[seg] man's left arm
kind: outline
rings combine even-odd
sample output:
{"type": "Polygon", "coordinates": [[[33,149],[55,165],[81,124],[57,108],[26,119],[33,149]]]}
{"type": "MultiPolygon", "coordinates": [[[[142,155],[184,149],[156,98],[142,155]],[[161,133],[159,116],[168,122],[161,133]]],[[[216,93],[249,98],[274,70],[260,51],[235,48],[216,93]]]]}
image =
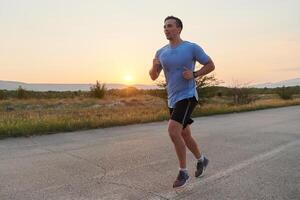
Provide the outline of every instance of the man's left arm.
{"type": "Polygon", "coordinates": [[[215,68],[214,62],[212,60],[204,51],[199,45],[195,44],[192,45],[193,51],[194,59],[198,62],[204,66],[200,69],[194,72],[185,67],[184,66],[183,77],[187,80],[203,76],[213,71],[215,68]]]}
{"type": "Polygon", "coordinates": [[[215,69],[215,66],[211,58],[209,58],[207,62],[206,61],[206,65],[205,63],[202,68],[198,70],[193,72],[194,71],[192,71],[186,67],[184,67],[184,70],[182,74],[185,79],[188,80],[199,77],[201,77],[211,72],[215,69]]]}
{"type": "Polygon", "coordinates": [[[198,70],[193,72],[194,78],[201,77],[208,74],[214,70],[215,68],[215,67],[214,63],[211,58],[209,58],[207,63],[203,65],[203,67],[198,70]]]}

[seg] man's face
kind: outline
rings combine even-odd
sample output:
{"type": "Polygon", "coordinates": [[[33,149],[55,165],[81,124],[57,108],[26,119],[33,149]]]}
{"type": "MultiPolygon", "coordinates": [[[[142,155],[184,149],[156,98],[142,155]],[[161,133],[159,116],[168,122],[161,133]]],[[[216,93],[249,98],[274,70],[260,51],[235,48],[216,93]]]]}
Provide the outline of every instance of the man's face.
{"type": "Polygon", "coordinates": [[[165,21],[164,26],[164,32],[166,36],[167,39],[170,40],[174,39],[175,38],[179,35],[180,35],[181,28],[176,26],[176,20],[174,19],[169,19],[165,21]]]}

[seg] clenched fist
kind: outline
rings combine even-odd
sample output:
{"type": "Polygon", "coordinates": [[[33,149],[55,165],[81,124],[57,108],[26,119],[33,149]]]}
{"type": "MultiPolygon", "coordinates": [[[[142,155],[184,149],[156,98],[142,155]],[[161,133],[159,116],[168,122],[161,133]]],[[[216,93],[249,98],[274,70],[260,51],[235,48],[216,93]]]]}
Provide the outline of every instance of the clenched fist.
{"type": "Polygon", "coordinates": [[[189,69],[186,67],[184,67],[184,70],[182,74],[184,78],[184,79],[189,80],[194,78],[193,71],[189,69]]]}
{"type": "Polygon", "coordinates": [[[159,69],[159,68],[161,64],[159,60],[160,59],[154,58],[153,60],[153,64],[151,70],[150,68],[149,74],[152,80],[154,80],[158,78],[160,70],[159,69]]]}

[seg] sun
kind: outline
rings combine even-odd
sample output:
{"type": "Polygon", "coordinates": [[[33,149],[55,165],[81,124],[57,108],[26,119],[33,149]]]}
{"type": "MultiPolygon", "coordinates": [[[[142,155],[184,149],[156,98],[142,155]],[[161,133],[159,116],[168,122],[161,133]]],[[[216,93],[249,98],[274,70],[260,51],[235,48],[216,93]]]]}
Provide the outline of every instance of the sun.
{"type": "Polygon", "coordinates": [[[127,74],[123,76],[123,79],[126,84],[132,84],[133,82],[133,76],[129,74],[127,74]]]}

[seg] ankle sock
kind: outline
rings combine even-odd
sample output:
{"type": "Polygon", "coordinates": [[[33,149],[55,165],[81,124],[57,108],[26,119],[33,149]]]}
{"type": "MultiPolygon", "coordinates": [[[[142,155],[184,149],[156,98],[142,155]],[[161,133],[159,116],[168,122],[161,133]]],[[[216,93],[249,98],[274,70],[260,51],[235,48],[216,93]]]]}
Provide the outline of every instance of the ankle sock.
{"type": "Polygon", "coordinates": [[[204,156],[202,154],[201,156],[198,160],[198,161],[203,162],[204,160],[204,156]]]}
{"type": "Polygon", "coordinates": [[[179,171],[183,171],[187,173],[188,172],[187,168],[179,168],[179,171]]]}

